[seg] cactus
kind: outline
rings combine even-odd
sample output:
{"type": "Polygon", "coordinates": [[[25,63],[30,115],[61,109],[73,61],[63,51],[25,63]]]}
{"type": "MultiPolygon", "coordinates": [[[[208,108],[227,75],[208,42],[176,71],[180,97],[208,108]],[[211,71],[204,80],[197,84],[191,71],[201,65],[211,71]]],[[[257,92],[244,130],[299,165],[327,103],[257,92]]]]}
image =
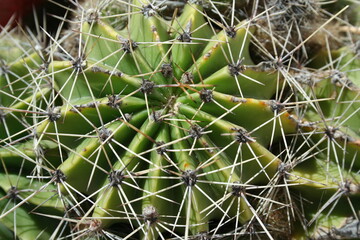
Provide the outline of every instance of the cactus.
{"type": "Polygon", "coordinates": [[[10,51],[1,55],[0,78],[0,230],[0,236],[5,239],[251,239],[286,239],[359,238],[360,182],[359,170],[360,128],[360,55],[357,27],[345,22],[348,16],[342,9],[331,14],[325,10],[321,1],[279,1],[249,2],[223,1],[218,5],[213,1],[177,1],[89,1],[71,12],[74,17],[71,32],[60,29],[55,35],[45,33],[19,37],[6,28],[0,35],[0,41],[11,46],[10,51]],[[332,36],[341,37],[340,41],[333,40],[332,36]]]}

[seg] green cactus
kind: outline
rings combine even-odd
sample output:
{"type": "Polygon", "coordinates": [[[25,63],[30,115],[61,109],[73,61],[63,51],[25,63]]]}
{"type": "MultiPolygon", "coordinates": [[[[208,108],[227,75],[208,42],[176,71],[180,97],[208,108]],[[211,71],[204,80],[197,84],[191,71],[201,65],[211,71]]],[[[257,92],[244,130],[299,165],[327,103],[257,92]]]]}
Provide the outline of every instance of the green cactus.
{"type": "Polygon", "coordinates": [[[53,36],[45,32],[49,43],[30,35],[28,47],[21,47],[24,43],[10,40],[18,38],[5,29],[0,37],[1,44],[14,44],[10,51],[1,55],[0,82],[0,239],[10,239],[286,239],[359,238],[360,162],[360,65],[358,36],[352,30],[357,27],[345,23],[344,9],[331,14],[322,9],[322,1],[281,1],[249,2],[223,1],[218,5],[213,1],[171,1],[92,1],[73,10],[72,32],[60,31],[53,36]],[[333,30],[332,24],[339,26],[344,31],[351,31],[345,36],[333,30]],[[333,38],[341,35],[340,43],[333,38]]]}

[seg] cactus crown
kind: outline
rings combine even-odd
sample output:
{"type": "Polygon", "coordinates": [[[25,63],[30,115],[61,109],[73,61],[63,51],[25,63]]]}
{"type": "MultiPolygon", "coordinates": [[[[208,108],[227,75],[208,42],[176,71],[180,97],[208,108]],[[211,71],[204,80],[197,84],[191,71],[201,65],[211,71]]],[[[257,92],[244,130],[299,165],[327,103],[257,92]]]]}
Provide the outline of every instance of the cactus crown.
{"type": "Polygon", "coordinates": [[[359,223],[360,163],[360,100],[360,67],[357,16],[343,8],[331,13],[325,10],[329,3],[318,1],[290,1],[277,0],[255,1],[151,1],[146,0],[112,1],[101,0],[74,4],[72,31],[61,30],[53,36],[44,31],[50,41],[45,45],[31,32],[27,38],[30,44],[11,30],[4,28],[0,35],[0,44],[8,46],[5,54],[0,54],[0,193],[0,228],[4,238],[33,239],[235,239],[261,238],[268,239],[319,239],[325,236],[352,238],[360,238],[355,226],[359,223]],[[336,34],[331,24],[338,26],[336,34]]]}

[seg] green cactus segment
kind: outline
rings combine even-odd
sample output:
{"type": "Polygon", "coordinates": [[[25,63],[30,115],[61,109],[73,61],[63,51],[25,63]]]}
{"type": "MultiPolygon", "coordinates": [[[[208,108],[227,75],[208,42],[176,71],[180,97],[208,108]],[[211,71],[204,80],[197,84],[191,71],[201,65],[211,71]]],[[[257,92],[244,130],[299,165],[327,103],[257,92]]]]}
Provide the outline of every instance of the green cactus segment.
{"type": "Polygon", "coordinates": [[[331,61],[331,60],[335,62],[337,66],[337,70],[330,71],[330,76],[334,77],[334,76],[338,78],[335,83],[340,84],[346,85],[350,87],[360,88],[360,71],[359,46],[360,42],[359,41],[350,46],[344,47],[330,52],[326,51],[320,51],[317,55],[312,62],[312,65],[317,68],[319,68],[324,65],[331,61]],[[330,56],[333,59],[329,59],[330,56]]]}
{"type": "MultiPolygon", "coordinates": [[[[310,94],[315,95],[314,97],[319,100],[319,105],[323,115],[325,119],[332,119],[332,121],[335,126],[348,127],[358,135],[360,135],[360,131],[358,125],[360,118],[360,102],[359,104],[360,97],[359,90],[347,85],[349,83],[345,74],[338,72],[330,75],[330,80],[328,78],[315,83],[314,90],[313,91],[309,90],[310,94]],[[320,101],[323,99],[328,99],[331,98],[334,100],[324,101],[320,101]]],[[[320,110],[316,109],[309,109],[306,114],[308,119],[315,122],[316,121],[322,120],[318,114],[315,114],[320,110]]]]}
{"type": "MultiPolygon", "coordinates": [[[[25,204],[17,208],[15,212],[15,218],[13,213],[9,214],[1,219],[0,222],[8,228],[14,232],[16,231],[16,236],[20,239],[24,240],[41,239],[50,239],[51,235],[55,229],[58,223],[49,218],[45,217],[38,216],[33,214],[29,216],[29,212],[33,209],[25,204]],[[44,228],[44,222],[46,222],[46,226],[44,228]]],[[[0,209],[7,210],[15,206],[12,200],[3,199],[0,203],[0,209]]],[[[0,191],[0,199],[7,195],[0,191]]],[[[12,237],[12,239],[15,235],[15,233],[12,237]]]]}
{"type": "MultiPolygon", "coordinates": [[[[236,190],[241,190],[241,187],[236,187],[243,181],[242,176],[237,173],[242,173],[242,171],[237,171],[236,164],[241,164],[241,161],[235,162],[232,160],[223,152],[219,153],[221,150],[211,140],[208,136],[204,135],[198,141],[198,146],[207,150],[194,152],[202,164],[207,166],[203,167],[203,171],[207,173],[205,176],[207,181],[209,181],[209,184],[214,188],[217,198],[223,198],[224,189],[232,196],[228,199],[236,198],[240,198],[240,205],[238,206],[234,204],[231,206],[229,211],[233,216],[240,215],[239,220],[242,224],[248,221],[254,216],[242,196],[237,196],[243,192],[236,190]],[[210,158],[211,162],[208,162],[210,158]],[[240,209],[240,212],[237,210],[240,209]]],[[[223,209],[227,209],[224,206],[223,209]]]]}
{"type": "MultiPolygon", "coordinates": [[[[234,160],[232,161],[224,152],[220,152],[220,148],[213,142],[211,140],[207,135],[205,135],[198,139],[196,147],[200,147],[204,149],[203,151],[195,152],[199,159],[202,159],[206,161],[200,161],[201,165],[204,165],[203,171],[211,174],[205,175],[206,179],[218,183],[222,183],[226,185],[230,183],[239,182],[241,181],[241,176],[238,175],[238,171],[235,171],[236,162],[234,165],[234,160]]],[[[219,190],[216,192],[223,193],[220,190],[224,188],[225,186],[214,184],[214,187],[219,190]]],[[[230,187],[228,190],[231,191],[230,187]]]]}
{"type": "Polygon", "coordinates": [[[15,103],[12,105],[2,109],[0,104],[0,144],[5,141],[9,142],[14,141],[17,139],[20,139],[28,134],[31,134],[31,131],[26,127],[35,119],[31,118],[34,112],[36,113],[38,112],[46,118],[47,114],[42,108],[45,103],[44,99],[50,95],[51,89],[49,88],[44,88],[40,90],[34,90],[35,94],[15,103]],[[27,118],[22,118],[23,115],[27,115],[27,118]],[[34,103],[39,105],[33,105],[34,103]]]}
{"type": "MultiPolygon", "coordinates": [[[[345,224],[346,220],[351,219],[354,213],[359,211],[360,207],[357,203],[360,198],[360,176],[356,173],[340,167],[342,163],[336,163],[332,161],[326,161],[327,157],[325,153],[319,153],[312,159],[300,164],[294,168],[288,176],[288,183],[295,185],[291,188],[301,191],[302,196],[308,200],[316,202],[316,204],[309,204],[305,205],[305,212],[312,226],[310,229],[310,235],[323,235],[325,230],[332,233],[337,229],[348,228],[345,224]],[[316,219],[316,224],[313,223],[316,219]]],[[[344,235],[344,238],[351,237],[344,235]]]]}
{"type": "MultiPolygon", "coordinates": [[[[340,185],[347,181],[350,184],[352,184],[349,194],[358,195],[360,196],[360,187],[359,189],[360,176],[357,174],[348,170],[339,168],[337,164],[333,162],[325,162],[326,157],[323,153],[316,157],[322,160],[318,160],[308,161],[299,165],[292,170],[289,180],[292,183],[299,183],[299,188],[310,188],[317,189],[320,195],[322,191],[325,191],[332,194],[338,190],[344,187],[340,185]]],[[[315,194],[313,192],[308,195],[315,194]]]]}
{"type": "MultiPolygon", "coordinates": [[[[221,118],[231,123],[234,123],[244,128],[248,131],[253,131],[252,136],[259,142],[265,146],[268,146],[271,141],[277,141],[283,134],[296,133],[297,123],[291,119],[289,114],[285,109],[284,105],[273,100],[265,101],[249,98],[239,98],[214,91],[212,93],[213,101],[203,104],[199,113],[194,112],[192,116],[190,112],[184,115],[191,119],[195,116],[195,119],[200,120],[198,115],[202,112],[212,114],[207,117],[212,118],[207,120],[209,123],[215,120],[215,116],[224,116],[221,118]]],[[[186,105],[180,105],[180,110],[189,106],[194,108],[198,108],[198,102],[201,102],[201,94],[196,93],[181,97],[177,101],[186,105]]]]}
{"type": "Polygon", "coordinates": [[[184,8],[183,12],[180,17],[176,20],[172,26],[173,37],[176,41],[172,48],[171,55],[172,53],[173,67],[175,70],[174,76],[178,79],[181,79],[182,74],[192,65],[206,45],[207,41],[213,34],[202,13],[203,9],[201,6],[193,4],[187,4],[184,8]]]}
{"type": "Polygon", "coordinates": [[[111,27],[102,21],[99,20],[90,24],[86,22],[82,25],[83,37],[87,43],[84,50],[88,60],[91,60],[96,63],[100,62],[106,66],[114,66],[114,68],[122,71],[126,74],[133,75],[139,74],[139,70],[137,68],[133,58],[128,52],[130,49],[130,43],[132,42],[126,41],[127,37],[123,37],[111,27]]]}
{"type": "Polygon", "coordinates": [[[42,107],[40,103],[44,103],[44,99],[48,97],[50,93],[51,89],[46,87],[43,88],[38,90],[34,90],[35,94],[33,94],[33,95],[23,99],[20,101],[19,102],[17,101],[12,105],[8,106],[9,110],[4,109],[2,114],[6,114],[18,110],[24,110],[29,109],[30,112],[33,108],[39,107],[38,108],[42,107]],[[32,105],[34,102],[38,104],[39,104],[39,106],[33,107],[33,105],[32,105]]]}
{"type": "MultiPolygon", "coordinates": [[[[340,208],[326,211],[318,215],[314,209],[309,209],[309,205],[305,205],[306,216],[309,220],[315,217],[318,219],[316,223],[311,225],[307,227],[307,233],[305,234],[301,226],[294,229],[293,235],[294,239],[305,240],[309,237],[316,239],[323,239],[327,237],[331,234],[332,237],[336,239],[358,239],[359,235],[357,231],[358,220],[353,218],[348,211],[344,211],[340,208]]],[[[338,201],[338,205],[342,204],[346,205],[345,201],[338,201]]]]}
{"type": "MultiPolygon", "coordinates": [[[[127,32],[120,34],[104,22],[98,21],[89,26],[87,22],[83,25],[83,29],[85,32],[89,32],[87,48],[88,58],[95,62],[96,66],[100,63],[106,66],[113,66],[117,69],[125,73],[130,75],[145,74],[145,76],[152,76],[155,69],[153,69],[138,47],[138,44],[133,39],[129,39],[129,35],[127,32]]],[[[153,79],[158,84],[166,84],[166,79],[161,74],[157,73],[153,79]]],[[[85,37],[87,37],[84,33],[85,37]]]]}
{"type": "Polygon", "coordinates": [[[360,149],[360,131],[359,126],[360,118],[359,89],[353,85],[345,73],[339,71],[335,72],[326,73],[323,79],[314,82],[312,87],[308,86],[305,88],[314,99],[318,99],[318,103],[315,104],[316,108],[309,108],[305,113],[305,117],[309,122],[300,123],[302,129],[312,135],[312,138],[318,149],[322,149],[322,151],[327,151],[328,159],[343,164],[348,167],[352,166],[356,169],[360,169],[360,162],[355,160],[360,149]],[[325,102],[323,99],[327,99],[325,102]]]}
{"type": "MultiPolygon", "coordinates": [[[[304,207],[305,215],[307,219],[316,219],[316,223],[312,223],[312,225],[307,227],[307,231],[306,235],[313,238],[318,239],[324,238],[330,234],[336,239],[359,239],[359,234],[357,228],[359,221],[353,217],[354,213],[352,209],[349,207],[349,202],[350,200],[356,211],[360,211],[356,204],[360,198],[358,197],[351,196],[351,201],[350,197],[342,196],[340,199],[335,197],[331,204],[326,209],[322,209],[323,206],[328,203],[324,201],[316,206],[305,205],[304,207]],[[319,210],[320,208],[322,211],[319,215],[319,210]]],[[[306,239],[304,236],[304,231],[301,231],[301,227],[294,230],[296,231],[293,236],[297,239],[306,239]]],[[[322,196],[331,197],[323,194],[322,196]]]]}
{"type": "Polygon", "coordinates": [[[131,39],[136,42],[140,42],[138,46],[143,55],[150,67],[154,70],[159,68],[162,62],[168,62],[168,56],[166,55],[170,45],[163,43],[170,39],[167,31],[167,27],[165,21],[163,21],[157,15],[156,10],[150,5],[143,5],[142,1],[133,1],[134,8],[134,12],[140,11],[138,14],[134,14],[130,19],[129,30],[131,39]],[[146,42],[152,42],[153,46],[142,44],[140,44],[146,42]]]}
{"type": "MultiPolygon", "coordinates": [[[[0,160],[5,164],[6,168],[10,171],[18,171],[19,166],[23,165],[23,172],[30,173],[37,166],[41,166],[46,169],[48,165],[49,166],[57,166],[60,162],[58,145],[54,142],[46,140],[36,144],[35,145],[34,141],[29,141],[13,145],[1,146],[0,149],[0,160]],[[46,159],[45,157],[41,154],[46,154],[46,159]]],[[[1,167],[1,172],[5,171],[1,167]]]]}
{"type": "Polygon", "coordinates": [[[7,32],[7,31],[6,27],[1,37],[0,56],[0,60],[1,58],[4,63],[16,62],[25,57],[32,51],[31,47],[26,40],[26,38],[24,35],[16,33],[16,31],[11,32],[7,32]]]}
{"type": "MultiPolygon", "coordinates": [[[[0,104],[3,106],[9,106],[13,105],[18,102],[18,98],[24,99],[30,96],[40,89],[34,89],[34,87],[32,84],[34,80],[33,78],[37,76],[37,74],[40,70],[40,66],[42,62],[40,57],[36,54],[32,54],[25,58],[15,62],[0,67],[0,104]]],[[[40,79],[37,80],[41,83],[40,79]]]]}
{"type": "MultiPolygon", "coordinates": [[[[357,228],[359,221],[351,217],[351,213],[344,211],[339,210],[330,212],[328,211],[324,213],[319,216],[316,216],[318,219],[316,226],[311,227],[308,235],[311,237],[320,239],[325,237],[329,232],[333,236],[338,239],[358,239],[359,235],[357,228]]],[[[313,218],[316,214],[308,212],[309,219],[313,218]]],[[[347,204],[344,202],[340,202],[337,204],[347,204]]]]}
{"type": "MultiPolygon", "coordinates": [[[[129,203],[129,201],[139,197],[141,192],[140,189],[134,188],[134,185],[138,185],[136,178],[136,176],[133,176],[133,172],[139,171],[145,169],[146,163],[151,162],[145,157],[147,156],[137,155],[148,149],[153,139],[149,136],[153,136],[157,131],[160,125],[154,121],[150,122],[146,120],[136,134],[127,147],[118,142],[115,146],[122,148],[123,155],[117,155],[117,160],[111,169],[110,174],[104,185],[105,189],[98,194],[98,207],[94,209],[93,218],[104,217],[119,216],[125,219],[129,218],[129,222],[132,219],[138,220],[136,215],[139,211],[141,205],[140,201],[133,203],[129,203]],[[128,212],[127,215],[123,213],[128,212]]],[[[101,221],[103,226],[108,226],[116,221],[116,219],[111,219],[107,218],[101,221]]],[[[156,167],[158,166],[149,166],[149,168],[156,167]]]]}
{"type": "Polygon", "coordinates": [[[103,123],[107,123],[117,118],[122,117],[126,113],[134,113],[145,108],[145,100],[143,99],[129,96],[117,95],[110,95],[107,97],[94,100],[86,98],[78,100],[76,104],[70,106],[66,105],[61,107],[54,108],[49,116],[49,119],[38,126],[37,131],[38,135],[51,138],[68,147],[73,147],[79,145],[80,141],[78,140],[79,136],[86,134],[94,130],[95,127],[100,127],[103,123]]]}
{"type": "MultiPolygon", "coordinates": [[[[185,151],[176,151],[177,150],[190,149],[191,145],[186,141],[180,141],[173,144],[173,149],[175,150],[173,157],[178,166],[179,173],[184,183],[182,187],[182,193],[178,196],[183,198],[183,208],[181,209],[183,213],[182,216],[185,217],[185,225],[190,228],[185,230],[185,234],[189,234],[190,230],[192,234],[196,234],[200,232],[208,232],[208,224],[209,216],[201,212],[203,207],[211,204],[211,201],[204,196],[204,192],[209,195],[213,197],[213,193],[208,193],[213,190],[204,188],[203,184],[197,182],[197,175],[203,172],[197,168],[197,163],[193,157],[189,157],[189,153],[185,151]],[[202,192],[198,189],[203,189],[203,192],[202,192]]],[[[180,123],[173,121],[174,126],[171,130],[171,135],[173,139],[184,138],[184,133],[180,127],[180,123]]]]}
{"type": "Polygon", "coordinates": [[[347,76],[351,82],[353,84],[358,88],[360,88],[360,58],[359,46],[358,46],[360,42],[354,43],[355,47],[354,45],[351,50],[347,47],[341,49],[338,51],[342,54],[339,58],[340,62],[339,61],[340,71],[346,73],[347,76]]]}
{"type": "Polygon", "coordinates": [[[174,221],[171,217],[177,213],[176,208],[178,204],[174,199],[175,189],[173,188],[174,180],[165,178],[170,175],[166,172],[171,165],[166,160],[164,155],[166,152],[167,147],[162,145],[170,141],[170,135],[168,126],[163,126],[159,131],[155,144],[153,144],[153,148],[157,148],[156,151],[152,151],[150,154],[150,159],[154,166],[149,168],[149,172],[147,175],[149,178],[145,180],[142,197],[143,199],[141,208],[144,222],[147,226],[144,234],[143,239],[157,239],[159,235],[167,230],[160,226],[162,224],[160,223],[174,221]],[[156,228],[160,230],[159,234],[156,229],[156,228]]]}
{"type": "Polygon", "coordinates": [[[194,116],[194,120],[199,121],[199,125],[202,127],[211,123],[213,124],[204,130],[212,131],[209,135],[217,146],[221,148],[228,148],[227,152],[230,158],[235,159],[240,147],[241,151],[241,159],[253,159],[250,161],[246,161],[246,163],[242,164],[242,168],[253,169],[255,172],[247,171],[241,172],[242,176],[242,181],[246,182],[246,181],[251,179],[252,183],[265,181],[266,182],[270,180],[274,176],[281,161],[269,151],[256,141],[256,139],[249,135],[244,128],[233,123],[215,117],[205,112],[199,111],[189,106],[183,104],[179,106],[179,111],[190,118],[194,116]]]}
{"type": "Polygon", "coordinates": [[[314,143],[319,151],[326,152],[328,162],[330,160],[338,164],[340,164],[348,168],[352,167],[354,171],[360,169],[360,163],[357,159],[360,149],[360,140],[359,136],[356,140],[352,138],[340,131],[335,129],[320,129],[320,134],[312,136],[314,143]]]}
{"type": "Polygon", "coordinates": [[[10,239],[14,237],[14,233],[1,222],[0,223],[0,238],[3,239],[10,239]]]}
{"type": "Polygon", "coordinates": [[[40,57],[36,54],[33,54],[25,58],[11,64],[2,66],[0,72],[0,144],[17,140],[27,136],[31,131],[26,127],[33,124],[34,124],[33,113],[38,112],[46,116],[44,109],[51,91],[49,82],[45,81],[48,79],[38,76],[41,71],[40,67],[41,61],[40,57]],[[22,117],[27,114],[26,118],[22,117]]]}
{"type": "Polygon", "coordinates": [[[42,182],[13,174],[8,174],[0,173],[0,186],[3,190],[9,194],[13,194],[20,199],[28,199],[27,202],[38,206],[44,208],[46,207],[51,208],[54,210],[59,210],[60,215],[64,209],[63,205],[56,196],[56,191],[57,191],[55,186],[50,184],[46,187],[46,189],[42,191],[37,190],[43,187],[43,182],[42,182]]]}
{"type": "Polygon", "coordinates": [[[235,26],[224,30],[220,32],[211,39],[202,52],[199,59],[187,71],[192,73],[194,77],[194,82],[198,82],[202,79],[206,78],[221,68],[229,64],[235,64],[239,61],[242,61],[242,64],[249,65],[253,64],[253,63],[249,54],[250,32],[254,30],[254,28],[247,29],[247,23],[243,22],[235,26]]]}
{"type": "MultiPolygon", "coordinates": [[[[55,74],[56,82],[59,87],[59,93],[65,104],[69,102],[74,104],[80,99],[105,97],[106,95],[113,94],[133,94],[140,91],[143,81],[140,79],[131,77],[117,70],[113,71],[107,67],[100,64],[95,65],[91,62],[83,62],[84,65],[78,69],[74,62],[68,61],[70,62],[55,62],[49,67],[55,74]]],[[[163,99],[159,94],[157,89],[154,89],[149,97],[152,98],[163,99]]],[[[141,96],[140,92],[134,96],[141,96]]]]}
{"type": "MultiPolygon", "coordinates": [[[[25,178],[21,176],[10,174],[6,174],[0,173],[0,207],[2,216],[0,220],[3,230],[5,227],[12,230],[12,234],[11,239],[15,237],[26,240],[37,239],[49,239],[58,224],[58,221],[36,214],[35,213],[49,214],[54,214],[61,215],[64,209],[60,201],[55,196],[56,191],[55,186],[50,185],[44,190],[38,193],[38,189],[44,186],[42,182],[25,178]],[[24,199],[28,200],[20,206],[16,204],[24,199]],[[32,210],[36,207],[36,212],[32,214],[32,210]],[[46,226],[44,226],[44,222],[46,222],[46,226]]],[[[6,234],[9,234],[8,230],[6,234]]]]}
{"type": "MultiPolygon", "coordinates": [[[[124,123],[119,120],[98,129],[97,133],[82,141],[82,142],[74,151],[70,153],[68,158],[58,168],[66,175],[66,182],[81,192],[89,193],[93,193],[100,188],[102,183],[107,175],[107,171],[111,166],[113,159],[117,153],[112,151],[120,147],[113,144],[112,141],[116,141],[123,144],[124,142],[129,141],[134,132],[124,123]],[[85,176],[89,178],[83,181],[84,177],[85,176]]],[[[135,126],[139,126],[146,116],[146,111],[132,116],[129,123],[135,126]]]]}
{"type": "Polygon", "coordinates": [[[269,99],[274,96],[277,90],[277,86],[281,85],[282,80],[280,80],[277,72],[264,71],[259,67],[248,67],[241,63],[226,66],[222,68],[208,77],[204,79],[203,83],[208,84],[214,86],[214,89],[218,92],[234,95],[239,95],[245,97],[255,98],[260,99],[269,99]]]}

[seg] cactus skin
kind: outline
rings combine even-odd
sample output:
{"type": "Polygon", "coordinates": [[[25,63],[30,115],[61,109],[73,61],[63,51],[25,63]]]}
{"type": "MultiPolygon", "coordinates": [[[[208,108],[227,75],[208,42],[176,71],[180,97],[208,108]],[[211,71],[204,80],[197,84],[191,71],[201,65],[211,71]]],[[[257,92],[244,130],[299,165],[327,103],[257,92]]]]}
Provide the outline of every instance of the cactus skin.
{"type": "MultiPolygon", "coordinates": [[[[306,66],[297,59],[301,45],[285,49],[280,40],[273,49],[258,46],[266,56],[259,63],[252,50],[266,31],[263,19],[248,19],[219,24],[208,16],[202,4],[192,1],[187,3],[178,17],[169,22],[160,16],[161,7],[135,0],[120,11],[130,11],[127,26],[105,16],[108,8],[116,12],[106,1],[99,2],[90,9],[80,12],[77,53],[71,57],[60,44],[64,39],[57,39],[41,50],[26,50],[22,56],[2,57],[0,72],[0,200],[0,236],[24,239],[90,239],[94,238],[113,239],[247,239],[252,236],[267,239],[320,239],[326,236],[350,238],[360,238],[359,233],[354,230],[359,218],[360,178],[359,174],[360,122],[359,42],[333,49],[322,48],[313,53],[306,66]],[[295,63],[284,57],[270,56],[280,47],[295,63]],[[46,220],[47,226],[40,225],[46,220]]],[[[314,35],[320,43],[322,35],[314,35]]],[[[209,0],[210,9],[216,6],[209,0]]],[[[303,1],[312,5],[316,1],[303,1]]]]}

